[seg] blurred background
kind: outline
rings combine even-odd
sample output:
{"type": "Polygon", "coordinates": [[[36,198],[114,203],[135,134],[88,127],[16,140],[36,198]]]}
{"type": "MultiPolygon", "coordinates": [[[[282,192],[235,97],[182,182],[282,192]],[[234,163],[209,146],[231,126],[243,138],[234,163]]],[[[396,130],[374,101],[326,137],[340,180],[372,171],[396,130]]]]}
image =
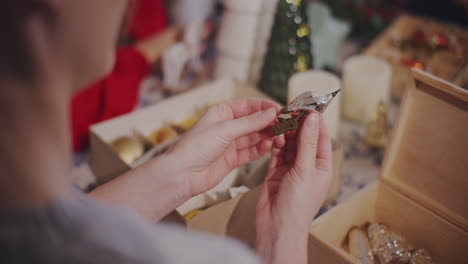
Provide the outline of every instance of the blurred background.
{"type": "MultiPolygon", "coordinates": [[[[384,151],[408,81],[409,68],[421,69],[468,90],[468,30],[468,0],[210,0],[129,0],[126,22],[122,27],[114,72],[74,95],[71,101],[72,128],[74,152],[73,179],[78,188],[89,190],[127,170],[162,152],[195,122],[208,105],[237,93],[268,98],[286,104],[302,92],[311,90],[330,92],[342,89],[325,113],[328,126],[334,141],[334,167],[335,181],[322,213],[376,179],[384,151]]],[[[210,193],[210,205],[228,199],[227,187],[217,193],[210,193]]],[[[232,181],[228,186],[235,189],[234,193],[245,190],[262,180],[255,178],[255,183],[243,184],[232,181]]],[[[262,163],[243,167],[242,174],[262,173],[262,163]]]]}

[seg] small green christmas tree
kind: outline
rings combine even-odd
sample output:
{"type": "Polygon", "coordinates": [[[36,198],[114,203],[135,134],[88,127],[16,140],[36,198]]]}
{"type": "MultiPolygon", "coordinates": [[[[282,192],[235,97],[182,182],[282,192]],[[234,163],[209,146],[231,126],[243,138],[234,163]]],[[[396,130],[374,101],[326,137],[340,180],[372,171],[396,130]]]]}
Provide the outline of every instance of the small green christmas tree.
{"type": "Polygon", "coordinates": [[[304,0],[279,0],[269,43],[262,70],[262,74],[258,84],[259,88],[280,102],[287,103],[287,93],[288,81],[292,74],[312,68],[313,62],[312,63],[311,46],[309,36],[310,32],[308,27],[304,0]]]}

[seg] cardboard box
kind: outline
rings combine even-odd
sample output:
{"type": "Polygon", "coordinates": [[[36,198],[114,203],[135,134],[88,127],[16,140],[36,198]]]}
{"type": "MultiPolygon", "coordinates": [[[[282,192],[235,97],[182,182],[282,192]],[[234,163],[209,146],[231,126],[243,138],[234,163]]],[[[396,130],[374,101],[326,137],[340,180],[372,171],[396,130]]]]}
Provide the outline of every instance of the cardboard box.
{"type": "MultiPolygon", "coordinates": [[[[268,169],[269,155],[265,155],[257,160],[240,168],[236,169],[231,172],[214,188],[206,192],[193,197],[186,201],[175,210],[160,221],[174,223],[197,230],[206,231],[217,234],[223,234],[223,227],[225,227],[225,223],[231,215],[229,211],[235,207],[244,194],[240,194],[232,199],[229,193],[230,188],[238,186],[244,186],[255,190],[260,185],[264,178],[268,169]],[[201,214],[201,222],[186,221],[184,216],[191,212],[200,209],[204,210],[201,214]],[[192,223],[201,223],[199,227],[192,223]],[[208,231],[203,229],[208,227],[208,231]]],[[[198,218],[198,215],[192,219],[198,218]]]]}
{"type": "Polygon", "coordinates": [[[168,122],[177,123],[193,115],[196,109],[201,108],[209,104],[217,103],[231,99],[251,97],[264,98],[269,98],[261,92],[249,86],[241,86],[232,80],[228,79],[222,79],[202,86],[185,93],[170,98],[162,102],[138,111],[133,112],[110,120],[93,125],[90,129],[90,134],[92,169],[100,184],[106,182],[131,169],[132,167],[121,160],[117,154],[109,145],[113,140],[121,136],[132,135],[133,129],[136,129],[145,136],[147,136],[168,122]]]}
{"type": "Polygon", "coordinates": [[[332,263],[327,260],[340,258],[347,263],[360,263],[342,248],[350,227],[363,225],[366,221],[384,223],[393,231],[403,235],[414,245],[429,250],[436,263],[465,263],[468,258],[468,171],[467,153],[468,147],[468,92],[438,78],[418,70],[412,70],[410,84],[401,109],[391,142],[387,150],[379,178],[377,182],[363,189],[350,199],[339,205],[315,220],[310,227],[312,250],[318,251],[318,247],[327,249],[319,253],[324,261],[314,263],[332,263]]]}
{"type": "MultiPolygon", "coordinates": [[[[255,186],[248,186],[253,189],[246,194],[237,197],[208,208],[188,222],[186,224],[188,228],[200,231],[212,233],[217,235],[234,237],[252,246],[255,240],[254,220],[255,210],[260,183],[255,186]]],[[[331,203],[337,198],[340,187],[344,154],[343,146],[333,141],[333,180],[329,190],[325,199],[324,205],[331,203]]],[[[263,170],[258,170],[248,176],[258,178],[263,179],[267,170],[267,165],[268,159],[266,159],[263,170]],[[263,173],[262,177],[258,177],[258,173],[263,173]]]]}
{"type": "MultiPolygon", "coordinates": [[[[266,95],[250,86],[240,85],[229,79],[221,79],[176,96],[150,107],[115,118],[92,126],[90,130],[92,166],[93,171],[97,178],[98,184],[102,184],[135,167],[136,163],[129,165],[122,160],[110,145],[113,140],[121,136],[130,135],[135,128],[144,135],[147,136],[168,122],[178,123],[192,115],[196,109],[207,105],[232,99],[252,97],[270,99],[266,95]]],[[[265,175],[268,161],[266,156],[253,163],[232,171],[215,187],[210,191],[193,197],[177,208],[177,213],[171,215],[171,219],[177,219],[177,215],[184,215],[191,211],[207,207],[225,200],[229,199],[229,188],[242,185],[252,188],[264,179],[260,178],[265,175]]]]}
{"type": "MultiPolygon", "coordinates": [[[[234,199],[227,201],[209,208],[186,224],[189,229],[210,233],[221,236],[227,236],[241,241],[251,248],[254,248],[255,238],[255,232],[254,223],[256,200],[257,202],[260,186],[251,191],[234,199]]],[[[331,250],[315,240],[309,234],[309,239],[308,252],[309,256],[308,263],[328,263],[339,264],[347,262],[341,258],[330,254],[323,253],[331,250]]]]}
{"type": "MultiPolygon", "coordinates": [[[[314,220],[311,225],[308,244],[309,263],[361,263],[342,248],[350,227],[361,225],[368,221],[385,223],[391,230],[404,235],[413,245],[429,250],[436,263],[466,263],[468,243],[468,161],[466,156],[468,147],[468,92],[433,76],[417,70],[411,70],[412,80],[401,109],[400,115],[392,137],[378,181],[366,187],[349,199],[314,220]]],[[[240,197],[211,207],[187,223],[188,228],[238,238],[253,247],[255,239],[254,219],[258,188],[240,197]]]]}
{"type": "Polygon", "coordinates": [[[183,216],[195,210],[204,209],[231,199],[229,191],[231,188],[239,186],[245,186],[249,188],[254,188],[262,182],[266,174],[268,167],[269,155],[266,155],[251,163],[232,171],[216,186],[212,189],[206,192],[193,197],[185,202],[176,209],[179,214],[183,216]]]}
{"type": "MultiPolygon", "coordinates": [[[[247,222],[253,223],[253,216],[255,208],[258,189],[267,173],[270,155],[268,154],[261,158],[231,172],[215,187],[209,191],[191,198],[177,208],[177,212],[181,217],[197,209],[206,209],[190,221],[184,221],[187,227],[195,230],[211,232],[220,235],[226,235],[239,238],[241,240],[246,241],[251,232],[241,227],[247,222]],[[243,185],[251,189],[244,199],[242,194],[232,200],[229,194],[229,188],[243,185]],[[236,226],[223,230],[224,222],[228,220],[236,226]],[[228,213],[232,210],[239,207],[237,214],[228,213]],[[239,204],[240,199],[247,202],[239,204]],[[240,229],[242,235],[237,235],[240,229]],[[232,215],[237,216],[232,219],[232,215]]],[[[344,155],[343,145],[333,142],[333,179],[323,205],[324,207],[334,201],[338,196],[340,188],[344,155]]]]}

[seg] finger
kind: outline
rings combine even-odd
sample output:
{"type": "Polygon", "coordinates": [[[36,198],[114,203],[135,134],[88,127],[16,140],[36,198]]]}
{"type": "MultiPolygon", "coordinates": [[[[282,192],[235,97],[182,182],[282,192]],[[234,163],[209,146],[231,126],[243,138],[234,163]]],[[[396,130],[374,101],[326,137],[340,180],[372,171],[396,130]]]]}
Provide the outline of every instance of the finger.
{"type": "Polygon", "coordinates": [[[257,147],[259,144],[259,148],[261,155],[267,154],[266,153],[271,150],[274,140],[274,138],[270,138],[262,141],[261,143],[257,144],[257,147]]]}
{"type": "Polygon", "coordinates": [[[286,142],[285,146],[284,159],[287,164],[294,162],[295,159],[297,154],[297,132],[295,131],[289,131],[285,133],[285,138],[286,142]]]}
{"type": "Polygon", "coordinates": [[[245,136],[252,133],[261,131],[274,122],[276,115],[276,110],[273,108],[269,108],[269,109],[236,119],[224,121],[219,124],[221,125],[216,125],[214,129],[216,134],[220,135],[224,135],[228,140],[234,140],[240,137],[245,136]]]}
{"type": "Polygon", "coordinates": [[[286,141],[285,143],[285,139],[284,136],[277,136],[279,137],[275,137],[274,144],[274,146],[273,147],[281,149],[284,148],[286,141]]]}
{"type": "Polygon", "coordinates": [[[273,144],[271,154],[271,158],[269,164],[269,168],[274,168],[280,166],[281,166],[285,163],[284,154],[285,148],[285,144],[286,142],[284,136],[278,136],[273,142],[273,144]]]}
{"type": "Polygon", "coordinates": [[[298,139],[298,143],[296,159],[296,164],[298,167],[307,171],[315,169],[315,161],[317,152],[317,148],[319,135],[319,114],[315,112],[309,114],[304,122],[300,130],[298,139]]]}
{"type": "Polygon", "coordinates": [[[266,127],[268,128],[262,130],[262,131],[244,136],[241,137],[236,140],[236,148],[238,149],[242,149],[253,146],[266,139],[270,138],[274,138],[275,136],[269,127],[266,127]]]}
{"type": "Polygon", "coordinates": [[[257,159],[267,153],[270,148],[271,148],[273,143],[273,139],[267,139],[263,141],[252,147],[240,150],[237,153],[239,166],[249,163],[257,159]]]}
{"type": "Polygon", "coordinates": [[[265,180],[263,184],[261,186],[260,190],[256,207],[256,211],[258,212],[266,210],[270,210],[271,202],[274,198],[276,194],[279,187],[279,183],[277,182],[272,182],[265,180]]]}
{"type": "Polygon", "coordinates": [[[322,115],[320,115],[319,122],[319,135],[316,158],[316,168],[329,173],[332,169],[332,152],[331,139],[328,133],[328,131],[326,126],[325,121],[322,115]]]}
{"type": "Polygon", "coordinates": [[[201,117],[199,123],[208,124],[221,121],[230,120],[250,115],[255,113],[261,111],[271,108],[275,109],[277,113],[280,111],[280,105],[272,101],[261,99],[257,99],[252,98],[248,99],[243,99],[230,101],[214,105],[201,117]]]}
{"type": "Polygon", "coordinates": [[[221,104],[216,104],[209,107],[207,111],[202,115],[198,121],[194,126],[195,127],[203,127],[208,125],[214,123],[226,120],[230,120],[234,118],[234,115],[231,109],[228,104],[224,103],[219,103],[221,104]]]}
{"type": "Polygon", "coordinates": [[[278,103],[268,100],[264,99],[250,98],[245,99],[241,99],[228,102],[227,103],[231,109],[233,113],[235,118],[238,118],[250,115],[260,111],[266,110],[270,108],[274,108],[278,114],[279,110],[280,112],[281,107],[278,103]]]}

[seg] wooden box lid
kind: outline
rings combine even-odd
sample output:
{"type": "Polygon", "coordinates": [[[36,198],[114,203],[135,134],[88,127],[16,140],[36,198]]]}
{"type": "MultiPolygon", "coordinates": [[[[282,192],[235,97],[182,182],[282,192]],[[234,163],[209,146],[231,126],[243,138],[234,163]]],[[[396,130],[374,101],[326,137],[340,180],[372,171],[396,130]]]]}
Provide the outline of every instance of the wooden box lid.
{"type": "Polygon", "coordinates": [[[383,182],[392,186],[402,193],[468,232],[468,91],[447,82],[430,74],[417,70],[412,70],[409,86],[402,104],[396,126],[393,131],[392,139],[386,153],[380,177],[383,182]]]}

